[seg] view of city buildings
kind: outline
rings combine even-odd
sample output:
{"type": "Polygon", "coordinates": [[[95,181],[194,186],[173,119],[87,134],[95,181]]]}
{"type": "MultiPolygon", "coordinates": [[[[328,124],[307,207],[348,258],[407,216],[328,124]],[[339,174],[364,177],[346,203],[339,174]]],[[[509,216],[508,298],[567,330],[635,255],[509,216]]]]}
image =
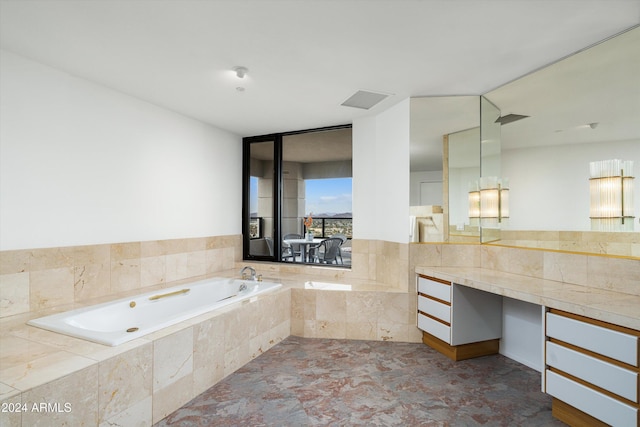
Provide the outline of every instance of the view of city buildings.
{"type": "MultiPolygon", "coordinates": [[[[314,215],[312,225],[307,231],[311,232],[316,237],[328,237],[337,234],[344,234],[348,239],[352,238],[353,221],[351,213],[345,213],[337,215],[323,214],[314,215]]],[[[261,230],[263,219],[252,212],[250,223],[250,234],[251,238],[256,238],[263,237],[264,230],[261,230]]],[[[301,225],[304,218],[300,218],[301,225]]]]}
{"type": "Polygon", "coordinates": [[[324,216],[327,214],[322,214],[318,215],[313,218],[312,226],[307,231],[312,233],[315,237],[328,237],[337,234],[343,234],[350,239],[352,238],[352,217],[351,213],[345,213],[338,216],[324,216]]]}

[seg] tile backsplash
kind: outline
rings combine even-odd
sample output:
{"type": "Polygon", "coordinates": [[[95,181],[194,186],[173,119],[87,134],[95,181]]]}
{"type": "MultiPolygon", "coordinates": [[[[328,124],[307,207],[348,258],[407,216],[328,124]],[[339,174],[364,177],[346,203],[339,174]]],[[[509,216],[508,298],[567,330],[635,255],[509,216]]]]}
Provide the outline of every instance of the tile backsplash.
{"type": "Polygon", "coordinates": [[[593,288],[605,289],[640,296],[640,258],[581,254],[554,250],[533,249],[474,244],[410,244],[410,270],[414,272],[415,266],[470,267],[477,267],[526,276],[580,285],[593,288]]]}
{"type": "Polygon", "coordinates": [[[586,231],[543,231],[501,230],[499,244],[504,245],[552,250],[557,250],[607,255],[640,257],[640,232],[608,232],[586,231]]]}

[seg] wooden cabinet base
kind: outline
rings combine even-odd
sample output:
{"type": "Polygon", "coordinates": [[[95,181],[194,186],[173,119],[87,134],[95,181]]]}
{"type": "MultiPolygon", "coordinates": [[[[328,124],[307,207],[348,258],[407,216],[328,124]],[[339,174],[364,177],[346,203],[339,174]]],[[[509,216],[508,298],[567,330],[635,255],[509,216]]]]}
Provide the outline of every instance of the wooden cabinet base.
{"type": "Polygon", "coordinates": [[[423,331],[423,336],[422,340],[424,344],[434,349],[455,361],[463,360],[487,355],[496,354],[499,352],[499,339],[490,340],[466,344],[456,346],[452,346],[436,337],[423,331]]]}
{"type": "Polygon", "coordinates": [[[553,398],[552,403],[552,415],[556,418],[570,426],[577,427],[607,427],[608,425],[591,416],[560,400],[553,398]]]}

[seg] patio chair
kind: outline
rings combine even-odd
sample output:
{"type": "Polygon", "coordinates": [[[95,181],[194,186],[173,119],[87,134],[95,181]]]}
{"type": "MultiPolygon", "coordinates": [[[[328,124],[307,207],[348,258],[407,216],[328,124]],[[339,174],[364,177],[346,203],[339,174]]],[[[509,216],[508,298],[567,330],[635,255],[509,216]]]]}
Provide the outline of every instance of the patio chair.
{"type": "Polygon", "coordinates": [[[332,238],[340,238],[342,241],[342,243],[338,250],[338,256],[343,264],[344,264],[343,256],[342,247],[348,240],[347,236],[345,234],[337,233],[330,236],[332,238]]]}
{"type": "Polygon", "coordinates": [[[342,244],[342,239],[333,237],[335,238],[328,238],[322,241],[318,246],[314,248],[313,254],[314,258],[314,262],[329,264],[335,263],[338,264],[344,264],[340,252],[340,247],[342,244]]]}
{"type": "Polygon", "coordinates": [[[303,237],[301,234],[291,233],[284,236],[282,246],[282,259],[285,260],[289,260],[289,259],[293,262],[295,262],[298,256],[302,257],[302,253],[301,249],[300,244],[290,244],[286,242],[286,240],[293,239],[302,239],[303,237]]]}
{"type": "Polygon", "coordinates": [[[346,235],[345,234],[337,233],[330,236],[332,238],[339,238],[342,240],[342,244],[346,243],[346,242],[348,239],[346,235]]]}

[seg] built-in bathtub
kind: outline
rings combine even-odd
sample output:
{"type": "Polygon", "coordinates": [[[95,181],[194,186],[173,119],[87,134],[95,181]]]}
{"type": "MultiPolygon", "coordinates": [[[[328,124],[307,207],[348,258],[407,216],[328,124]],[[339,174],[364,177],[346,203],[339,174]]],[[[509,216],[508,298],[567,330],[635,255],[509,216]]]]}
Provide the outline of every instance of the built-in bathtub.
{"type": "Polygon", "coordinates": [[[221,278],[214,278],[143,294],[47,316],[27,321],[29,325],[110,346],[115,346],[191,318],[281,287],[279,283],[221,278]]]}

